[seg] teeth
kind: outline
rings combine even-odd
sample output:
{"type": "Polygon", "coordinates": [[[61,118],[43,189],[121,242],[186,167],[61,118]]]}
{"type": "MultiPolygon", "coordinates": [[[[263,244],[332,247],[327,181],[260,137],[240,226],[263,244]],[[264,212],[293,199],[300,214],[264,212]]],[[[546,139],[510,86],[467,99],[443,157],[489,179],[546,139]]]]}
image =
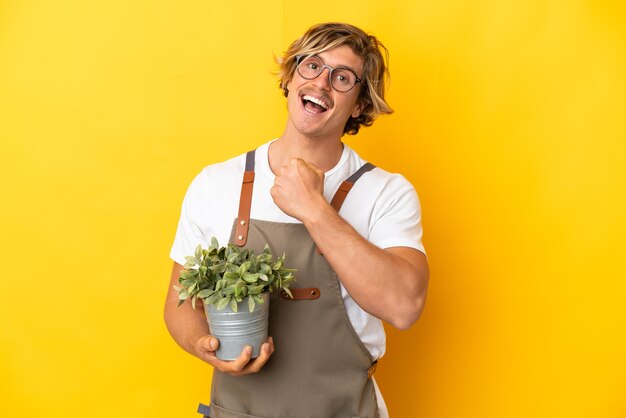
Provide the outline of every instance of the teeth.
{"type": "Polygon", "coordinates": [[[310,101],[324,108],[324,109],[328,109],[328,105],[320,100],[312,96],[306,95],[302,97],[304,98],[303,99],[310,101]]]}

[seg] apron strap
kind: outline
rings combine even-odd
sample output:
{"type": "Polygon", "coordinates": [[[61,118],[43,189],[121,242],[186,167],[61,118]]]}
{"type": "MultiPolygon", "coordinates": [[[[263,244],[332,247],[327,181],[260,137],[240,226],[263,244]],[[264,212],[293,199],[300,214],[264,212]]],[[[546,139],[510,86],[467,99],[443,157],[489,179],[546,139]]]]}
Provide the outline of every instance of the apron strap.
{"type": "MultiPolygon", "coordinates": [[[[235,237],[235,244],[241,248],[247,243],[252,199],[253,186],[255,175],[254,169],[255,167],[255,149],[246,153],[246,162],[241,191],[235,237]]],[[[355,182],[365,173],[376,167],[370,163],[366,163],[341,184],[333,197],[331,201],[331,206],[338,212],[355,182]]],[[[318,253],[321,254],[318,248],[318,253]]]]}
{"type": "Polygon", "coordinates": [[[346,197],[356,181],[365,173],[371,170],[376,167],[370,163],[366,163],[358,170],[347,179],[340,185],[331,202],[331,205],[338,213],[346,197]]]}
{"type": "Polygon", "coordinates": [[[203,414],[204,418],[209,418],[210,416],[210,406],[205,405],[203,404],[199,404],[197,412],[200,414],[203,414]]]}
{"type": "Polygon", "coordinates": [[[319,299],[320,295],[320,288],[290,288],[291,296],[284,291],[280,292],[280,297],[285,300],[289,301],[300,300],[312,300],[319,299]]]}
{"type": "Polygon", "coordinates": [[[372,364],[368,370],[368,372],[367,374],[369,380],[375,372],[377,367],[378,361],[379,360],[375,360],[372,364]]]}
{"type": "Polygon", "coordinates": [[[248,236],[253,187],[255,174],[254,170],[255,162],[255,150],[247,152],[246,159],[246,165],[243,177],[240,199],[239,204],[239,209],[235,237],[236,238],[235,243],[237,246],[242,247],[246,244],[248,236]]]}
{"type": "MultiPolygon", "coordinates": [[[[340,209],[348,194],[354,185],[354,184],[362,175],[376,167],[374,165],[368,162],[360,168],[340,185],[333,198],[331,201],[331,205],[338,213],[340,209]]],[[[323,254],[318,247],[317,247],[318,254],[323,254]]]]}

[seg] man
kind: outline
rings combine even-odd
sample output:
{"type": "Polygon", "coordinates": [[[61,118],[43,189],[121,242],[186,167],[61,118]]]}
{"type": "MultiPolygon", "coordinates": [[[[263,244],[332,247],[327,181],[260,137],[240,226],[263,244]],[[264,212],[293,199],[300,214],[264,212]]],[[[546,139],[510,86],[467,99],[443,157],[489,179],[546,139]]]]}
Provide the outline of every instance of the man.
{"type": "Polygon", "coordinates": [[[419,201],[411,184],[401,176],[373,167],[340,141],[344,134],[356,134],[361,125],[370,126],[377,115],[393,112],[383,99],[387,71],[380,41],[352,25],[332,23],[314,26],[290,46],[280,61],[280,84],[287,99],[289,115],[283,135],[252,152],[205,168],[193,181],[185,198],[171,257],[175,261],[165,308],[165,321],[172,336],[183,349],[214,366],[210,408],[200,410],[211,417],[388,417],[385,404],[372,376],[377,361],[385,352],[385,334],[381,320],[405,330],[419,318],[425,302],[429,271],[421,240],[422,233],[419,201]],[[275,254],[285,253],[290,267],[297,268],[294,300],[285,300],[274,294],[270,304],[270,337],[254,360],[248,346],[236,361],[221,361],[214,356],[220,341],[211,336],[202,309],[193,310],[188,302],[177,308],[178,297],[174,288],[186,255],[192,255],[198,242],[206,248],[212,236],[260,252],[267,241],[275,254]]]}

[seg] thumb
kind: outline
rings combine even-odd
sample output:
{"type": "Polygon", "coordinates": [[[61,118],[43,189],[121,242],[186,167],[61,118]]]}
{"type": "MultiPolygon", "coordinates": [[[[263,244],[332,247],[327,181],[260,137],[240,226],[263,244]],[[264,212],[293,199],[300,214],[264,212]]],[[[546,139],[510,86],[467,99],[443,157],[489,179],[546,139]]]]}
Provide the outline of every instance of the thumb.
{"type": "Polygon", "coordinates": [[[219,346],[219,340],[216,338],[210,335],[206,335],[206,336],[201,337],[197,344],[197,347],[201,350],[207,352],[211,352],[216,350],[219,346]]]}
{"type": "Polygon", "coordinates": [[[219,346],[219,340],[216,338],[212,336],[209,336],[207,346],[210,351],[216,351],[219,346]]]}

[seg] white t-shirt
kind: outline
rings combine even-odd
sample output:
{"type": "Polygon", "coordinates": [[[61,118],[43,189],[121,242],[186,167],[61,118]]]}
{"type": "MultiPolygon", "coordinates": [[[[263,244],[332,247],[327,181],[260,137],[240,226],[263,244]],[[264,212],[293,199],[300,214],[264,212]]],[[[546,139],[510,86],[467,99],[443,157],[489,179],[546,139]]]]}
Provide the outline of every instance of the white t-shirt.
{"type": "MultiPolygon", "coordinates": [[[[380,248],[403,246],[425,252],[422,242],[421,210],[418,197],[412,185],[401,175],[388,173],[378,167],[362,175],[350,191],[339,212],[361,236],[380,248]]],[[[222,246],[229,242],[233,219],[237,217],[241,186],[246,156],[242,154],[226,161],[205,167],[193,180],[184,199],[177,231],[170,255],[173,260],[180,264],[185,264],[185,256],[192,255],[197,245],[207,246],[214,235],[222,246]]],[[[269,166],[268,153],[270,141],[257,149],[255,157],[255,177],[250,215],[252,219],[276,222],[300,223],[300,221],[284,213],[274,202],[269,192],[274,183],[275,177],[269,166]]],[[[383,357],[386,340],[382,321],[362,310],[341,285],[341,291],[345,307],[352,325],[359,337],[374,359],[383,357]]],[[[324,193],[326,199],[329,203],[341,183],[367,162],[345,144],[340,160],[334,167],[325,173],[324,193]]],[[[383,400],[376,386],[381,417],[387,416],[383,400]]]]}

